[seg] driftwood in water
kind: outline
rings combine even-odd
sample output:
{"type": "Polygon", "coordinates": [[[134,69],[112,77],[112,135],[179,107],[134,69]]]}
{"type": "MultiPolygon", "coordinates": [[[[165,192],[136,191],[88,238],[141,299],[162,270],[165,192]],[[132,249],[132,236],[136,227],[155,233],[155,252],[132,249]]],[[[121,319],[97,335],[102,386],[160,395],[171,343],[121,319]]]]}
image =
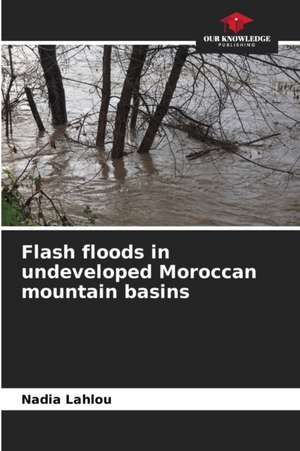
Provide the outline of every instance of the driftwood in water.
{"type": "Polygon", "coordinates": [[[209,147],[203,150],[189,154],[185,157],[189,160],[192,160],[203,157],[205,155],[213,151],[224,150],[233,154],[240,158],[261,168],[273,171],[274,172],[284,173],[289,175],[293,175],[295,173],[291,170],[283,169],[269,166],[256,161],[254,161],[239,152],[239,146],[249,146],[256,145],[261,142],[280,136],[280,133],[274,133],[250,141],[238,143],[236,142],[225,142],[214,140],[215,144],[219,143],[218,147],[209,147]]]}
{"type": "Polygon", "coordinates": [[[35,102],[33,96],[31,89],[29,87],[25,87],[25,91],[29,106],[30,106],[31,111],[36,123],[38,128],[40,132],[44,132],[45,130],[45,128],[41,119],[35,102]]]}
{"type": "Polygon", "coordinates": [[[210,147],[204,150],[192,153],[186,156],[189,160],[199,158],[208,153],[215,150],[224,150],[230,152],[237,153],[237,152],[241,146],[253,146],[272,138],[280,136],[280,133],[275,133],[258,138],[250,141],[244,142],[236,142],[221,140],[205,135],[199,128],[195,131],[193,124],[192,127],[188,132],[185,124],[185,127],[179,126],[179,129],[188,133],[188,136],[206,143],[210,146],[218,146],[216,147],[210,147]],[[190,131],[193,130],[193,132],[190,131]]]}
{"type": "Polygon", "coordinates": [[[185,130],[183,129],[187,133],[190,138],[201,141],[210,145],[216,145],[225,150],[237,150],[238,148],[238,144],[234,142],[228,140],[224,140],[218,139],[213,137],[207,133],[207,130],[203,130],[203,128],[195,126],[194,124],[187,124],[189,125],[185,125],[185,130]]]}
{"type": "MultiPolygon", "coordinates": [[[[225,150],[230,151],[238,150],[239,144],[228,140],[223,140],[212,137],[209,133],[210,127],[206,125],[191,123],[179,123],[173,124],[169,123],[165,126],[179,130],[187,134],[189,138],[191,138],[195,140],[200,141],[210,146],[216,146],[221,149],[225,150]]],[[[187,156],[188,159],[195,154],[201,156],[209,152],[200,151],[187,156]]],[[[209,151],[213,149],[207,149],[209,151]]]]}

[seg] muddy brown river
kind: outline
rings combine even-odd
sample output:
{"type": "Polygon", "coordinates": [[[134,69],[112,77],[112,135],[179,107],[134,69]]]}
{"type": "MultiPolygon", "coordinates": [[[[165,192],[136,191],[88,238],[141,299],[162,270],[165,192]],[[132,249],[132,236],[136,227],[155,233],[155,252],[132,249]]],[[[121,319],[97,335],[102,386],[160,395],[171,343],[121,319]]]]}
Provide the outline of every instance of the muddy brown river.
{"type": "MultiPolygon", "coordinates": [[[[94,149],[84,147],[61,138],[57,143],[56,149],[46,147],[39,157],[38,166],[43,182],[43,189],[55,199],[59,199],[68,217],[77,225],[88,223],[85,211],[89,206],[96,225],[296,225],[300,225],[300,178],[271,172],[227,154],[213,155],[189,162],[182,151],[173,157],[166,148],[155,150],[149,155],[143,156],[133,153],[121,160],[112,161],[94,149]]],[[[3,149],[2,163],[16,174],[20,173],[30,157],[34,154],[37,144],[42,147],[47,140],[48,136],[37,138],[29,115],[18,122],[18,133],[15,137],[15,143],[23,148],[25,155],[12,153],[5,145],[3,149]]],[[[267,161],[268,164],[279,165],[281,160],[272,155],[267,161]]],[[[31,191],[28,186],[28,192],[23,188],[23,194],[29,196],[31,191]]]]}

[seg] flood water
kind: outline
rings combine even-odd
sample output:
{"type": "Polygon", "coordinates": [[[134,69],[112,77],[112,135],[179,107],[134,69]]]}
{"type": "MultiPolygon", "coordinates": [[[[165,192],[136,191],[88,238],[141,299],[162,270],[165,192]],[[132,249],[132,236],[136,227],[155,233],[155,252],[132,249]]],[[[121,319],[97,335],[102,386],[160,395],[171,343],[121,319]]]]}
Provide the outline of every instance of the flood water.
{"type": "MultiPolygon", "coordinates": [[[[188,138],[184,133],[177,133],[175,145],[171,152],[169,146],[165,141],[145,157],[132,152],[121,160],[112,161],[105,152],[70,141],[62,135],[56,140],[56,149],[50,147],[48,133],[43,136],[38,135],[29,110],[24,107],[14,118],[14,142],[17,152],[13,152],[5,140],[2,146],[2,165],[17,175],[22,171],[29,159],[33,157],[38,149],[42,149],[30,165],[33,171],[35,166],[42,178],[43,190],[56,201],[60,202],[63,209],[74,225],[111,225],[154,226],[238,225],[242,226],[255,225],[300,225],[300,128],[296,126],[287,129],[281,118],[272,118],[282,135],[276,140],[266,141],[263,146],[240,148],[241,153],[252,161],[272,167],[284,169],[293,169],[295,176],[267,170],[223,151],[215,151],[199,159],[188,161],[185,156],[192,151],[199,150],[203,144],[188,138]]],[[[79,88],[74,83],[65,81],[65,87],[70,121],[99,102],[88,86],[79,88]]],[[[72,78],[92,77],[91,72],[82,62],[63,75],[72,78]]],[[[298,111],[300,102],[288,94],[279,99],[294,113],[298,111]]],[[[29,182],[22,187],[24,198],[30,196],[32,187],[29,182]]],[[[50,132],[51,127],[44,113],[44,119],[50,132]]]]}

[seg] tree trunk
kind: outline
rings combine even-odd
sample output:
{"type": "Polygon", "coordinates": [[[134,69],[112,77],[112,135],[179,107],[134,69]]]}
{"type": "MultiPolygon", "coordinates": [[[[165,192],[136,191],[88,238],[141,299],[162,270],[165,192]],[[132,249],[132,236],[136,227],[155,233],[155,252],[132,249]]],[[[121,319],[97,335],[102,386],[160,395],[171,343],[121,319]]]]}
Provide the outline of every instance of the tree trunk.
{"type": "Polygon", "coordinates": [[[158,105],[154,114],[150,120],[147,130],[141,143],[138,150],[138,153],[145,153],[149,152],[153,144],[153,142],[164,117],[168,111],[175,89],[183,67],[185,63],[188,53],[188,46],[180,46],[177,50],[175,57],[173,66],[167,82],[165,88],[163,95],[159,104],[158,105]]]}
{"type": "Polygon", "coordinates": [[[105,138],[107,122],[107,117],[109,106],[111,94],[111,56],[112,46],[105,45],[103,53],[103,70],[102,93],[101,105],[100,109],[96,142],[96,146],[104,150],[105,144],[105,138]]]}
{"type": "Polygon", "coordinates": [[[130,104],[134,87],[136,85],[136,81],[140,78],[147,52],[148,46],[133,46],[132,52],[129,65],[123,86],[119,103],[118,102],[116,117],[114,130],[114,134],[112,152],[112,158],[121,158],[124,153],[125,137],[128,117],[130,108],[130,104]]]}
{"type": "Polygon", "coordinates": [[[140,84],[138,80],[137,83],[135,87],[134,86],[133,99],[133,104],[130,122],[130,130],[133,136],[134,135],[136,134],[136,126],[138,114],[139,104],[139,86],[140,84]]]}
{"type": "MultiPolygon", "coordinates": [[[[133,136],[135,136],[136,132],[136,127],[138,115],[139,106],[140,102],[140,97],[139,95],[140,87],[141,73],[140,75],[137,79],[133,88],[133,103],[131,116],[130,123],[130,130],[133,136]]],[[[144,60],[144,62],[146,57],[146,53],[145,52],[144,60]]]]}
{"type": "Polygon", "coordinates": [[[36,123],[38,128],[40,132],[44,132],[45,130],[45,128],[42,121],[40,116],[30,88],[26,86],[25,89],[26,96],[30,107],[31,111],[36,123]]]}
{"type": "Polygon", "coordinates": [[[16,75],[14,74],[14,70],[12,52],[12,47],[10,44],[8,47],[9,60],[10,68],[10,80],[7,91],[5,95],[4,104],[5,117],[6,129],[6,137],[9,138],[9,135],[12,135],[12,115],[10,101],[10,93],[14,82],[16,78],[16,75]]]}
{"type": "Polygon", "coordinates": [[[67,123],[67,115],[66,108],[65,95],[61,73],[57,62],[56,53],[56,46],[52,45],[41,45],[38,46],[41,63],[43,70],[46,82],[48,93],[49,103],[51,111],[52,117],[53,125],[63,125],[67,123]]]}

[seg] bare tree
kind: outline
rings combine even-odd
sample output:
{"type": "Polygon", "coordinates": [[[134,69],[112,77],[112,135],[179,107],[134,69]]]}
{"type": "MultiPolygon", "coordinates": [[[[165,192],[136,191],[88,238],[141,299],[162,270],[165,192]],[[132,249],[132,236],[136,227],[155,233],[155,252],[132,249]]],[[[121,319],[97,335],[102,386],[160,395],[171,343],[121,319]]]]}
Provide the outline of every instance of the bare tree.
{"type": "MultiPolygon", "coordinates": [[[[136,79],[135,84],[133,88],[133,102],[131,114],[130,125],[130,131],[133,138],[136,138],[136,128],[139,110],[140,102],[140,85],[142,76],[141,72],[138,78],[136,79]]],[[[144,56],[144,62],[146,58],[146,52],[144,56]]]]}
{"type": "Polygon", "coordinates": [[[151,148],[157,132],[164,118],[167,113],[183,67],[185,63],[186,59],[188,55],[188,46],[181,46],[177,49],[172,69],[167,82],[165,88],[163,95],[158,105],[154,114],[150,120],[149,124],[141,144],[140,145],[138,151],[140,153],[147,153],[151,148]]]}
{"type": "Polygon", "coordinates": [[[8,47],[9,60],[10,72],[10,79],[7,90],[4,100],[5,120],[6,128],[6,137],[9,138],[9,134],[12,134],[12,118],[10,102],[10,93],[14,82],[16,77],[14,70],[12,54],[12,47],[10,44],[8,47]]]}
{"type": "Polygon", "coordinates": [[[111,94],[111,56],[112,46],[105,45],[103,53],[103,70],[102,91],[102,95],[101,104],[98,123],[98,127],[96,141],[96,146],[104,150],[105,144],[105,138],[107,123],[107,117],[109,106],[111,94]]]}
{"type": "Polygon", "coordinates": [[[61,74],[59,66],[57,62],[56,51],[56,46],[52,45],[38,45],[40,59],[44,74],[46,82],[48,93],[49,103],[51,111],[53,123],[56,126],[61,125],[65,125],[67,122],[67,115],[65,97],[65,93],[61,74]]]}
{"type": "Polygon", "coordinates": [[[148,46],[133,46],[129,65],[124,82],[119,103],[118,103],[116,116],[114,130],[114,134],[112,152],[111,151],[112,158],[121,158],[124,153],[125,137],[128,117],[130,109],[130,104],[134,88],[136,85],[140,77],[146,57],[148,46]]]}

